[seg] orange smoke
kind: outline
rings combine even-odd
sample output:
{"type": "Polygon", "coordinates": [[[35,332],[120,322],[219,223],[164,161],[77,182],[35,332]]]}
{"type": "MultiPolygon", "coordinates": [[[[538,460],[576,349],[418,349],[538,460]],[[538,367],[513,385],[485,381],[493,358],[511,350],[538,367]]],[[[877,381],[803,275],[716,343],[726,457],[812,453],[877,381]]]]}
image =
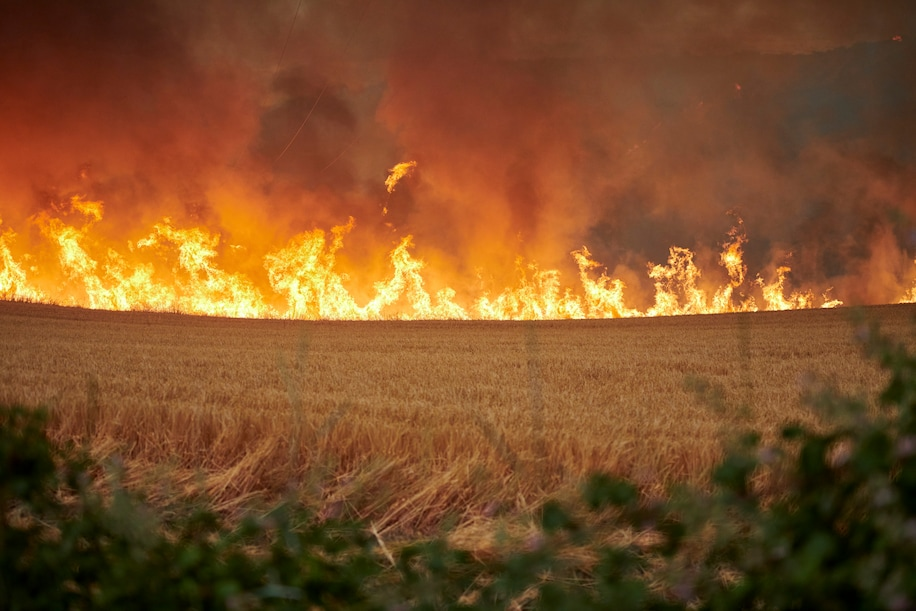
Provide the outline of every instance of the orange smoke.
{"type": "Polygon", "coordinates": [[[837,8],[817,0],[823,10],[754,1],[754,11],[694,0],[654,4],[493,0],[480,4],[403,1],[392,9],[366,2],[312,3],[308,18],[296,19],[288,2],[219,3],[34,0],[10,3],[0,23],[0,131],[9,145],[0,151],[0,296],[105,308],[172,310],[220,315],[304,318],[563,318],[687,314],[888,302],[916,296],[916,168],[912,153],[915,48],[904,6],[837,8]],[[744,219],[727,237],[728,211],[737,205],[744,219]],[[699,9],[705,27],[689,27],[699,9]]]}

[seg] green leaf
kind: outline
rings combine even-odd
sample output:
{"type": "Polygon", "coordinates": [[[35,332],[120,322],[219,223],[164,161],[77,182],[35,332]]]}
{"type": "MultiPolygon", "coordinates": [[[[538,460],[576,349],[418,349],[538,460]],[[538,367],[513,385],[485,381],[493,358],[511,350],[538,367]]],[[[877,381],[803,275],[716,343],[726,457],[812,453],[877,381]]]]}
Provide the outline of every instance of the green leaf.
{"type": "Polygon", "coordinates": [[[541,525],[544,531],[550,533],[556,532],[560,530],[573,530],[576,525],[563,508],[555,501],[549,501],[542,507],[541,514],[541,525]]]}
{"type": "Polygon", "coordinates": [[[597,510],[608,506],[629,507],[638,500],[638,490],[631,482],[602,473],[596,473],[589,478],[584,487],[583,498],[592,510],[597,510]]]}

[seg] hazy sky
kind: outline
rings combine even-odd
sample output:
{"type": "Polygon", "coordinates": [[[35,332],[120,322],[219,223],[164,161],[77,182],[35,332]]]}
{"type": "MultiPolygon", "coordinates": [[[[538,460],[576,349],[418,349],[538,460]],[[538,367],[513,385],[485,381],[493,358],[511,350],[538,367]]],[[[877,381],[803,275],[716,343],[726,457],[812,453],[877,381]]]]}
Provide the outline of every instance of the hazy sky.
{"type": "Polygon", "coordinates": [[[235,2],[167,0],[6,0],[0,22],[0,215],[8,227],[76,192],[105,200],[107,232],[138,235],[165,214],[182,223],[202,223],[226,236],[278,247],[295,232],[342,223],[351,215],[364,235],[347,247],[357,257],[412,232],[418,254],[458,277],[486,267],[495,275],[511,274],[516,254],[573,271],[569,251],[585,245],[613,272],[644,279],[646,261],[662,262],[671,244],[695,248],[710,263],[738,214],[745,222],[751,273],[788,262],[797,282],[835,287],[853,301],[884,301],[898,294],[916,252],[916,7],[912,2],[650,0],[644,2],[585,0],[569,1],[290,0],[235,2]],[[383,184],[389,167],[413,159],[418,167],[389,198],[383,184]]]}

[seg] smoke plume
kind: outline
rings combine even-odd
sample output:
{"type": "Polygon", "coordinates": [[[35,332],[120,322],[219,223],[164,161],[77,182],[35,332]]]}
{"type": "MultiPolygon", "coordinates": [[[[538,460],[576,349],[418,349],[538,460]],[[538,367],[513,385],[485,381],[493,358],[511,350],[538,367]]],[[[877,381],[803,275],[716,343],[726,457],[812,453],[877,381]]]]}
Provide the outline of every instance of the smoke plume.
{"type": "Polygon", "coordinates": [[[263,275],[263,253],[281,248],[298,232],[356,222],[339,256],[343,265],[383,277],[387,253],[407,234],[428,266],[432,288],[451,285],[461,293],[514,282],[518,258],[560,271],[573,284],[578,272],[570,252],[583,246],[631,287],[634,302],[650,303],[647,262],[664,263],[672,244],[697,250],[697,259],[727,279],[715,258],[737,216],[745,221],[747,267],[765,276],[783,264],[792,267],[791,283],[839,293],[848,304],[894,301],[915,280],[916,240],[916,13],[906,0],[882,2],[665,0],[654,2],[481,1],[434,3],[417,0],[219,2],[12,0],[0,21],[0,220],[17,231],[20,250],[46,248],[28,221],[43,211],[55,211],[74,194],[105,202],[105,218],[93,226],[100,240],[137,241],[166,216],[177,226],[204,226],[238,248],[221,254],[241,272],[263,275]],[[389,167],[413,159],[417,168],[389,194],[383,184],[389,167]]]}

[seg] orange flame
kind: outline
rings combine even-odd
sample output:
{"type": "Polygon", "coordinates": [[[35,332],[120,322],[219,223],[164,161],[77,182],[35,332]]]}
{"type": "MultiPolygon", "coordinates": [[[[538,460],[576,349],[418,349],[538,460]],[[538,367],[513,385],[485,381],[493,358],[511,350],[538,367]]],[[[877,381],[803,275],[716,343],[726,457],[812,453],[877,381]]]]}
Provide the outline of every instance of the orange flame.
{"type": "Polygon", "coordinates": [[[649,276],[655,280],[655,305],[646,312],[650,316],[719,313],[742,311],[756,311],[757,307],[752,297],[738,303],[733,300],[733,292],[744,283],[747,269],[743,262],[743,252],[742,247],[746,240],[742,221],[738,218],[738,225],[728,232],[732,240],[725,243],[719,259],[720,264],[725,267],[729,277],[729,284],[718,288],[710,299],[705,290],[699,288],[698,283],[702,273],[694,262],[694,253],[688,249],[679,247],[670,247],[668,265],[650,265],[649,276]]]}
{"type": "MultiPolygon", "coordinates": [[[[260,261],[267,280],[221,268],[220,234],[201,227],[178,228],[168,217],[153,225],[147,236],[135,243],[127,242],[127,252],[100,246],[91,235],[95,226],[103,221],[104,204],[75,196],[57,210],[77,220],[74,225],[43,211],[30,218],[45,240],[54,247],[58,268],[56,292],[40,290],[30,278],[37,268],[23,265],[31,256],[16,257],[11,246],[17,236],[10,228],[0,234],[0,299],[52,300],[71,305],[115,310],[148,309],[234,317],[284,317],[298,319],[336,319],[375,320],[394,317],[409,319],[520,319],[609,318],[757,311],[756,293],[768,311],[817,307],[812,290],[798,290],[785,295],[789,266],[777,266],[775,278],[769,284],[759,276],[749,284],[742,251],[747,239],[741,219],[731,231],[717,260],[727,275],[727,282],[717,288],[708,281],[704,284],[692,250],[672,245],[666,264],[648,264],[648,278],[654,282],[653,304],[644,310],[627,305],[625,282],[609,276],[585,246],[570,253],[579,269],[579,291],[563,285],[560,272],[516,258],[516,286],[481,293],[461,304],[453,287],[439,288],[433,295],[426,287],[426,262],[412,254],[413,236],[404,236],[388,254],[389,276],[371,283],[372,293],[362,305],[352,293],[350,275],[338,269],[337,256],[356,221],[352,218],[327,232],[317,229],[294,236],[283,247],[265,254],[260,261]]],[[[397,164],[388,178],[405,175],[416,163],[397,164]]],[[[829,290],[823,294],[820,307],[838,307],[843,301],[829,297],[829,290]]],[[[902,301],[916,301],[916,287],[905,294],[902,301]]],[[[396,178],[387,184],[391,189],[398,183],[396,178]]]]}
{"type": "Polygon", "coordinates": [[[273,314],[265,305],[260,293],[247,278],[239,274],[233,274],[220,269],[212,260],[218,255],[215,249],[219,242],[220,235],[212,235],[204,228],[176,229],[172,227],[170,219],[166,218],[160,223],[154,225],[152,234],[137,243],[138,248],[166,248],[170,245],[177,247],[179,268],[178,293],[175,302],[176,308],[189,313],[236,317],[260,317],[273,314]]]}
{"type": "Polygon", "coordinates": [[[386,188],[388,193],[392,193],[400,180],[411,173],[417,166],[417,161],[408,161],[399,163],[389,170],[389,175],[385,181],[386,188]]]}
{"type": "MultiPolygon", "coordinates": [[[[10,244],[16,237],[16,233],[10,229],[0,233],[0,298],[8,300],[40,300],[44,297],[40,291],[29,286],[26,279],[26,275],[20,264],[16,261],[11,251],[10,244]]],[[[0,219],[0,225],[2,225],[2,219],[0,219]]]]}
{"type": "MultiPolygon", "coordinates": [[[[912,287],[905,292],[903,296],[899,299],[898,303],[916,303],[916,283],[914,283],[912,287]]],[[[916,261],[913,262],[916,263],[916,261]]]]}
{"type": "Polygon", "coordinates": [[[559,271],[553,270],[539,270],[536,264],[529,264],[526,269],[522,258],[516,258],[516,266],[520,285],[516,288],[506,288],[492,300],[487,292],[477,300],[474,306],[479,318],[495,320],[534,320],[568,318],[584,318],[585,314],[578,299],[567,289],[561,292],[559,271]]]}
{"type": "Polygon", "coordinates": [[[603,271],[597,280],[592,280],[588,274],[590,270],[600,267],[599,263],[593,261],[587,248],[583,246],[580,250],[571,253],[579,266],[580,278],[585,294],[587,316],[595,318],[613,318],[641,316],[638,310],[628,308],[624,303],[623,293],[626,286],[621,279],[611,279],[603,271]]]}
{"type": "Polygon", "coordinates": [[[112,309],[113,305],[109,290],[104,286],[103,282],[95,272],[98,264],[88,253],[84,247],[83,242],[91,226],[102,218],[102,202],[83,201],[78,195],[70,199],[70,206],[73,211],[80,212],[88,218],[87,222],[79,229],[65,223],[59,219],[51,217],[44,211],[32,218],[45,237],[59,246],[58,256],[60,267],[69,279],[83,284],[88,300],[88,304],[90,308],[112,309]]]}
{"type": "Polygon", "coordinates": [[[794,292],[787,298],[784,294],[784,287],[786,276],[792,269],[787,266],[779,266],[776,271],[777,278],[770,284],[766,284],[764,280],[758,276],[756,282],[762,289],[764,299],[767,305],[767,310],[778,310],[805,309],[813,307],[813,295],[810,291],[794,292]]]}
{"type": "Polygon", "coordinates": [[[331,231],[333,236],[330,246],[326,242],[325,232],[319,230],[303,233],[291,239],[285,248],[265,256],[264,263],[271,286],[276,292],[285,295],[288,307],[287,315],[293,318],[312,319],[364,319],[363,313],[344,286],[347,276],[334,271],[336,253],[343,245],[343,236],[353,228],[355,220],[351,217],[346,225],[335,226],[331,231]]]}

